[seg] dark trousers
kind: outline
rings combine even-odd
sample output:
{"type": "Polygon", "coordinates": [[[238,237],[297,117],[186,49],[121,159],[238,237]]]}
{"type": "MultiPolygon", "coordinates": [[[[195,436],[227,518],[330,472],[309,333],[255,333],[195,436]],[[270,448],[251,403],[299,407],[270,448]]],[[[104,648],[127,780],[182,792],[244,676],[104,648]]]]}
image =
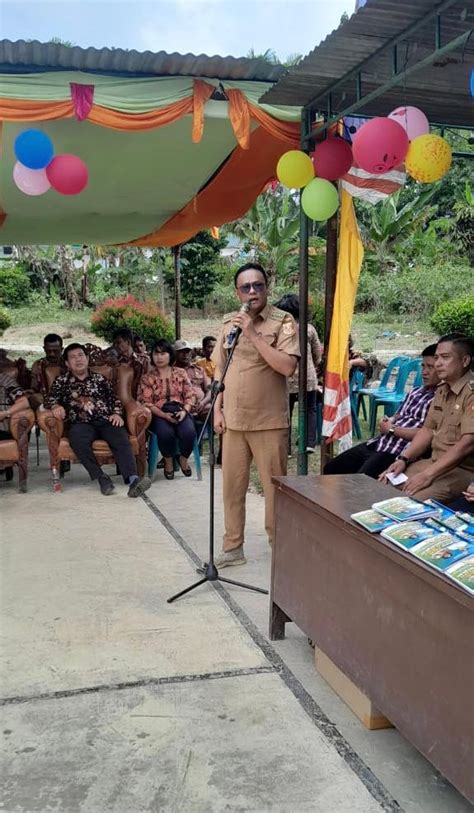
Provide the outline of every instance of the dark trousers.
{"type": "Polygon", "coordinates": [[[92,447],[93,441],[100,439],[106,441],[109,445],[121,474],[125,482],[129,482],[130,477],[137,475],[136,464],[125,427],[115,427],[108,422],[94,421],[89,423],[75,423],[70,426],[69,433],[69,443],[78,458],[89,474],[92,480],[99,479],[103,472],[95,457],[92,447]]]}
{"type": "Polygon", "coordinates": [[[150,428],[157,436],[159,450],[163,457],[173,457],[176,452],[176,444],[178,442],[179,452],[183,457],[188,458],[192,452],[196,434],[193,418],[188,415],[181,423],[173,424],[162,418],[154,416],[152,420],[150,428]]]}
{"type": "Polygon", "coordinates": [[[452,510],[470,514],[474,515],[474,503],[468,501],[465,497],[460,497],[453,502],[447,503],[448,507],[452,510]]]}
{"type": "MultiPolygon", "coordinates": [[[[307,423],[308,430],[307,433],[307,438],[308,446],[315,447],[317,440],[317,390],[312,391],[308,391],[306,395],[307,423]]],[[[295,404],[298,400],[298,393],[289,393],[289,400],[290,425],[289,440],[289,453],[291,453],[291,425],[293,412],[295,404]]]]}
{"type": "Polygon", "coordinates": [[[362,473],[376,479],[390,464],[394,462],[397,456],[388,452],[377,452],[374,448],[375,444],[370,446],[366,443],[361,443],[342,453],[327,463],[324,468],[324,474],[343,474],[362,473]]]}

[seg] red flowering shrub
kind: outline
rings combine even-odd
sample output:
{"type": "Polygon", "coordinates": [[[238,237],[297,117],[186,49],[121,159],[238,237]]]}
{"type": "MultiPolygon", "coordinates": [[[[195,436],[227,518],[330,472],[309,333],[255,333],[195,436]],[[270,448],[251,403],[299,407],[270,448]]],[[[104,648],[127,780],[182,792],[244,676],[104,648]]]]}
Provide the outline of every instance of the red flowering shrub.
{"type": "Polygon", "coordinates": [[[161,338],[173,340],[174,332],[169,320],[156,303],[149,301],[142,303],[137,300],[130,294],[124,297],[107,299],[101,305],[96,308],[91,320],[93,332],[111,342],[116,329],[126,327],[143,339],[147,346],[151,346],[156,339],[161,338]]]}

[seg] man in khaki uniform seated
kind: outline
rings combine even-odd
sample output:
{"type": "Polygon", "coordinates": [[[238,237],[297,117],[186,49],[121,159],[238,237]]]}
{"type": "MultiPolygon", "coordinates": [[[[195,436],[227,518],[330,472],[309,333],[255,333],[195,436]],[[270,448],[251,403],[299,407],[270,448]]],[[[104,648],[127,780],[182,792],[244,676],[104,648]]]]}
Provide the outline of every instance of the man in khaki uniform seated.
{"type": "Polygon", "coordinates": [[[223,553],[216,561],[217,567],[246,564],[243,552],[245,519],[245,505],[251,462],[255,461],[265,494],[265,528],[271,545],[273,534],[273,518],[274,488],[271,482],[272,475],[286,475],[289,421],[287,378],[294,373],[299,356],[298,329],[292,316],[267,303],[267,275],[259,263],[249,263],[239,268],[234,277],[236,293],[241,305],[248,303],[249,311],[224,315],[223,323],[212,358],[216,365],[216,379],[219,380],[226,361],[229,335],[237,325],[242,331],[225,379],[225,392],[218,396],[215,409],[215,428],[218,433],[224,433],[222,466],[225,533],[223,541],[223,553]]]}
{"type": "Polygon", "coordinates": [[[435,353],[435,368],[442,382],[437,389],[424,424],[401,455],[378,479],[385,480],[388,472],[401,473],[406,471],[408,479],[401,488],[406,494],[420,500],[432,498],[445,502],[453,500],[466,490],[473,478],[474,466],[474,376],[471,371],[474,355],[474,343],[471,338],[457,334],[449,334],[440,338],[435,353]],[[418,460],[431,447],[431,459],[418,460]]]}

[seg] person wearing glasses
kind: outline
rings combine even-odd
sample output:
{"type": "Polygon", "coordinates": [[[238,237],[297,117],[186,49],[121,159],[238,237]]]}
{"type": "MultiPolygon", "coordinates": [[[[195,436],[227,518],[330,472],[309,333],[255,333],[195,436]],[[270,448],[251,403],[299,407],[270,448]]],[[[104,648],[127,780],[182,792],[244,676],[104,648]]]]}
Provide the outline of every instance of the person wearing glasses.
{"type": "Polygon", "coordinates": [[[293,317],[267,302],[267,274],[259,263],[247,263],[239,268],[234,277],[236,295],[241,305],[247,305],[247,312],[242,310],[225,315],[212,358],[216,365],[215,379],[219,380],[225,364],[230,343],[229,336],[237,326],[242,330],[225,379],[225,392],[218,396],[215,407],[215,429],[223,438],[222,474],[223,480],[224,523],[223,552],[215,561],[218,568],[246,564],[244,555],[245,505],[252,459],[256,465],[265,495],[265,527],[270,545],[273,537],[273,514],[274,488],[271,481],[274,475],[286,475],[289,424],[287,379],[294,373],[300,356],[297,326],[293,317]]]}

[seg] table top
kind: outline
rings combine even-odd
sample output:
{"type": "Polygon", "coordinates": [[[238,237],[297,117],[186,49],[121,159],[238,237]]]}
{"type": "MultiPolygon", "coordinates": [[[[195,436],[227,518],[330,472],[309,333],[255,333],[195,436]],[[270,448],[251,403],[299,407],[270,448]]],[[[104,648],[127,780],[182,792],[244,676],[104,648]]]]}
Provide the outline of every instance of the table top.
{"type": "Polygon", "coordinates": [[[277,490],[284,493],[297,502],[313,511],[343,529],[355,541],[370,547],[378,554],[385,556],[396,562],[439,590],[447,592],[460,603],[474,611],[474,598],[443,573],[434,571],[431,567],[393,543],[377,534],[372,534],[350,518],[351,514],[371,508],[374,502],[400,496],[400,491],[392,486],[383,484],[365,475],[359,474],[350,475],[326,475],[279,477],[272,478],[277,490]]]}
{"type": "Polygon", "coordinates": [[[337,516],[346,521],[350,521],[350,515],[359,511],[370,509],[374,502],[400,496],[400,492],[391,485],[385,485],[365,475],[359,474],[349,475],[316,475],[284,477],[280,476],[272,478],[276,488],[300,497],[304,501],[337,516]]]}

